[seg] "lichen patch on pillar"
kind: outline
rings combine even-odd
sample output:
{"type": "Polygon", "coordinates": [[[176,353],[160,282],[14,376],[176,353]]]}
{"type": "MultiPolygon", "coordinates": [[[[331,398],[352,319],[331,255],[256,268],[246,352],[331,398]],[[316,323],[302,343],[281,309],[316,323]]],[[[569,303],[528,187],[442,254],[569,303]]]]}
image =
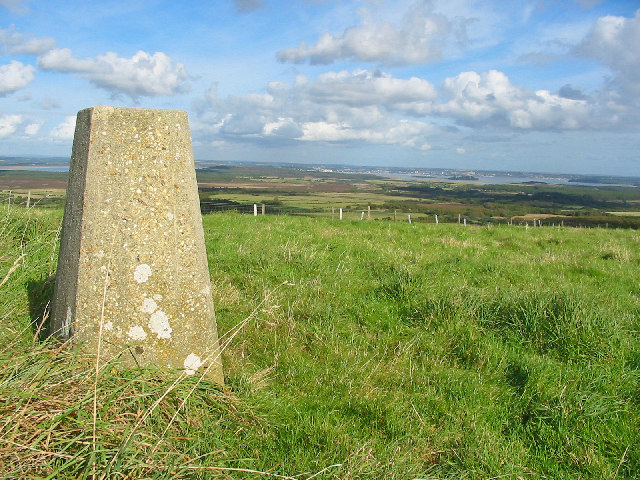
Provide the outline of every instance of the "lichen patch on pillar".
{"type": "Polygon", "coordinates": [[[158,339],[167,339],[171,338],[171,334],[173,330],[170,325],[168,316],[161,310],[156,310],[150,317],[148,325],[152,333],[156,334],[158,339]]]}
{"type": "Polygon", "coordinates": [[[203,363],[201,358],[193,353],[190,353],[185,359],[183,363],[185,370],[186,375],[194,375],[203,363]]]}
{"type": "Polygon", "coordinates": [[[142,264],[137,266],[133,274],[135,281],[139,283],[145,283],[151,275],[152,271],[150,266],[146,264],[142,264]]]}

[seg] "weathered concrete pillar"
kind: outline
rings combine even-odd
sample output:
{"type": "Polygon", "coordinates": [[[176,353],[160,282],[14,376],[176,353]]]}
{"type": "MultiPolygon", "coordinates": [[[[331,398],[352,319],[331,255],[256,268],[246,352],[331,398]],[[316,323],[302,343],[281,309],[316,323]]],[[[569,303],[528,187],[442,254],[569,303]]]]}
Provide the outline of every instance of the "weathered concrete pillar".
{"type": "Polygon", "coordinates": [[[188,121],[186,112],[176,111],[104,107],[94,107],[78,112],[69,176],[60,250],[52,310],[52,332],[107,360],[117,355],[128,365],[153,363],[183,370],[188,374],[205,371],[211,380],[222,384],[223,379],[214,309],[213,305],[188,121]]]}

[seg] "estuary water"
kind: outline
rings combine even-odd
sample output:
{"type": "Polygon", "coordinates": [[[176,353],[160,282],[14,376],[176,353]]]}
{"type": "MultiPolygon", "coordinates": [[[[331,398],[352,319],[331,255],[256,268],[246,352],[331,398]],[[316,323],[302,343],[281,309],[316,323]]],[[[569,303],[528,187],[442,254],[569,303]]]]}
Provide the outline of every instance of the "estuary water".
{"type": "Polygon", "coordinates": [[[568,185],[601,187],[608,186],[619,186],[632,187],[633,185],[626,184],[604,183],[570,181],[571,178],[551,176],[533,176],[489,175],[475,174],[473,179],[451,179],[449,175],[423,174],[401,174],[376,172],[375,175],[387,178],[408,181],[432,180],[456,183],[472,183],[484,185],[495,184],[522,184],[541,183],[555,185],[568,185]]]}

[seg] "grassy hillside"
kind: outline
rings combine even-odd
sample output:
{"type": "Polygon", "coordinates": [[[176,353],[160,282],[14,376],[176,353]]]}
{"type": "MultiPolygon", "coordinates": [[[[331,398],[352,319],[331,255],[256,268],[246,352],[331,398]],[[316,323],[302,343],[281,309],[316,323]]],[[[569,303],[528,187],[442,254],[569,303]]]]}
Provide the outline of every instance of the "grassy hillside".
{"type": "Polygon", "coordinates": [[[150,368],[130,371],[109,367],[97,373],[72,352],[35,341],[31,321],[37,321],[52,285],[46,280],[55,268],[55,242],[61,211],[9,209],[0,231],[0,293],[0,397],[0,475],[66,478],[128,475],[132,477],[353,479],[636,478],[640,475],[640,234],[634,231],[416,224],[220,214],[205,216],[204,225],[220,333],[230,340],[224,359],[227,385],[222,391],[207,383],[150,368]]]}

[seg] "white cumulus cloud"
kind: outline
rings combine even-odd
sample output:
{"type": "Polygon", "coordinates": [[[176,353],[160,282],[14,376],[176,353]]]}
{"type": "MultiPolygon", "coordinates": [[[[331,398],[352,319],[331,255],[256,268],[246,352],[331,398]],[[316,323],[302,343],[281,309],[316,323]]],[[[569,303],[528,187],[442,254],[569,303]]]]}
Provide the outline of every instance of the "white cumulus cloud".
{"type": "Polygon", "coordinates": [[[610,16],[601,17],[589,32],[584,40],[574,49],[579,55],[594,59],[614,71],[615,77],[610,87],[618,89],[626,97],[623,103],[632,98],[635,102],[640,102],[640,48],[640,10],[637,10],[633,18],[610,16]]]}
{"type": "Polygon", "coordinates": [[[67,116],[64,121],[52,129],[49,135],[54,141],[65,141],[73,139],[75,131],[76,116],[67,116]]]}
{"type": "Polygon", "coordinates": [[[20,62],[14,60],[7,64],[0,66],[0,97],[4,96],[26,87],[34,80],[34,74],[35,68],[30,65],[25,65],[20,62]]]}
{"type": "Polygon", "coordinates": [[[442,84],[442,94],[446,100],[433,109],[439,115],[452,118],[463,124],[477,126],[494,126],[521,129],[567,129],[590,128],[598,126],[592,115],[596,112],[596,107],[586,100],[566,98],[545,90],[534,91],[514,85],[503,72],[492,70],[481,74],[471,71],[462,73],[454,77],[447,78],[442,84]]]}
{"type": "Polygon", "coordinates": [[[461,41],[466,40],[465,21],[461,20],[451,21],[442,15],[434,13],[428,1],[417,4],[410,8],[399,25],[386,22],[376,22],[365,20],[362,25],[347,28],[340,37],[327,32],[320,37],[316,44],[310,46],[303,43],[298,48],[290,48],[277,52],[277,58],[282,62],[304,63],[308,61],[312,64],[329,64],[340,59],[346,59],[389,64],[419,64],[430,63],[441,59],[443,46],[454,40],[461,41]]]}
{"type": "Polygon", "coordinates": [[[329,72],[318,76],[315,82],[309,84],[300,76],[295,88],[296,94],[319,103],[328,104],[339,104],[354,107],[361,107],[374,105],[383,107],[390,111],[396,111],[408,114],[423,115],[429,112],[433,103],[437,98],[436,88],[429,81],[415,77],[407,79],[394,78],[389,74],[378,71],[357,70],[353,72],[342,71],[338,72],[329,72]]]}
{"type": "Polygon", "coordinates": [[[11,136],[13,135],[17,138],[28,138],[37,135],[44,122],[40,121],[35,121],[23,115],[13,114],[4,114],[0,116],[0,138],[11,136]]]}
{"type": "Polygon", "coordinates": [[[134,99],[144,96],[171,96],[188,90],[187,81],[189,77],[183,64],[172,60],[169,56],[161,52],[150,54],[140,50],[130,58],[119,57],[116,53],[108,52],[95,58],[81,59],[74,57],[70,49],[55,49],[38,58],[37,64],[41,69],[65,73],[76,73],[86,78],[93,84],[114,94],[124,93],[134,99]]]}
{"type": "Polygon", "coordinates": [[[33,136],[37,135],[44,123],[40,122],[38,123],[31,123],[25,126],[24,131],[25,135],[28,136],[33,136]]]}
{"type": "Polygon", "coordinates": [[[19,125],[23,122],[23,118],[21,115],[11,114],[0,115],[0,138],[6,137],[15,133],[19,125]]]}
{"type": "Polygon", "coordinates": [[[341,143],[360,142],[374,144],[384,144],[405,146],[423,150],[427,150],[431,148],[425,137],[433,134],[433,129],[427,124],[415,121],[403,120],[396,121],[387,117],[384,122],[379,123],[375,128],[359,128],[347,122],[307,122],[302,125],[303,135],[299,140],[310,142],[337,142],[341,143]]]}

